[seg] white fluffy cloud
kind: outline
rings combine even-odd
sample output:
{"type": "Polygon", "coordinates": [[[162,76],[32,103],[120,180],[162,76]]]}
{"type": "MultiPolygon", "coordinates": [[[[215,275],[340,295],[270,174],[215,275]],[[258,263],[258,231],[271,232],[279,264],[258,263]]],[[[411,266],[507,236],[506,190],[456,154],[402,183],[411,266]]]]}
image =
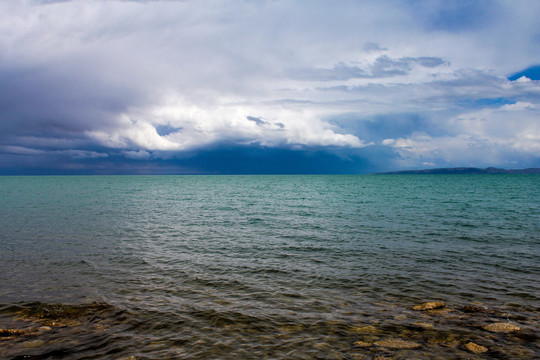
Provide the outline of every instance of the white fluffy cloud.
{"type": "Polygon", "coordinates": [[[427,162],[433,164],[454,164],[458,163],[470,166],[488,166],[494,163],[502,164],[506,166],[514,166],[519,164],[519,159],[540,155],[540,112],[534,104],[522,102],[518,102],[514,104],[504,105],[494,109],[485,109],[462,114],[452,118],[444,125],[445,134],[440,136],[433,136],[423,132],[416,132],[407,137],[392,139],[385,139],[382,144],[393,148],[401,155],[401,161],[406,163],[410,162],[415,164],[427,162]]]}

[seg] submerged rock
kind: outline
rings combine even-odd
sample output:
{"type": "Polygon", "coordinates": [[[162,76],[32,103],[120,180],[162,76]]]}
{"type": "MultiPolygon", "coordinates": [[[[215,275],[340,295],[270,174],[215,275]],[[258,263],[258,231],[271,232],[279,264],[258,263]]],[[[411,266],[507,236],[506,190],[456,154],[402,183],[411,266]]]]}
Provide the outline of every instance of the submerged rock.
{"type": "Polygon", "coordinates": [[[359,333],[374,333],[378,332],[377,328],[374,326],[370,325],[366,325],[364,326],[354,326],[350,328],[351,333],[352,332],[359,333]]]}
{"type": "Polygon", "coordinates": [[[0,329],[0,337],[6,337],[17,336],[25,334],[27,331],[19,329],[0,329]]]}
{"type": "Polygon", "coordinates": [[[110,305],[102,303],[94,303],[77,305],[63,304],[49,304],[37,302],[27,305],[28,306],[18,313],[22,315],[22,319],[40,322],[45,326],[54,326],[58,327],[79,325],[80,323],[79,319],[89,315],[94,316],[105,311],[111,309],[110,305]]]}
{"type": "Polygon", "coordinates": [[[438,302],[427,302],[416,306],[412,308],[413,310],[418,311],[423,311],[436,309],[443,308],[446,306],[445,302],[441,301],[436,301],[438,302]]]}
{"type": "Polygon", "coordinates": [[[491,332],[502,333],[508,333],[515,332],[520,330],[520,327],[514,324],[510,323],[504,323],[500,322],[502,323],[494,323],[484,326],[483,328],[491,332]]]}
{"type": "Polygon", "coordinates": [[[383,351],[381,352],[379,352],[373,355],[372,359],[375,360],[394,360],[395,358],[394,354],[390,353],[392,352],[383,351]]]}
{"type": "Polygon", "coordinates": [[[374,344],[378,346],[387,348],[396,349],[416,349],[421,347],[421,345],[417,343],[400,339],[386,339],[388,340],[383,340],[375,342],[374,344]]]}
{"type": "Polygon", "coordinates": [[[33,340],[24,342],[23,344],[23,348],[33,348],[40,347],[46,344],[45,341],[37,339],[38,340],[33,340]]]}
{"type": "Polygon", "coordinates": [[[422,322],[416,322],[412,324],[411,327],[419,329],[423,329],[428,330],[434,329],[434,325],[430,323],[422,322]]]}
{"type": "Polygon", "coordinates": [[[466,344],[465,343],[464,347],[471,352],[477,354],[483,353],[488,351],[488,349],[486,347],[476,344],[472,342],[470,342],[466,344]]]}

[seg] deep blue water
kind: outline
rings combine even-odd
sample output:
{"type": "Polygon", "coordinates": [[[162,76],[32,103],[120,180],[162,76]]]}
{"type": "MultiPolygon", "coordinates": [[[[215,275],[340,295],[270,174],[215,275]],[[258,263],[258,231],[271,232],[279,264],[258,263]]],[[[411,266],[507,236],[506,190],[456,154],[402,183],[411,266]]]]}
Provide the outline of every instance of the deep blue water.
{"type": "Polygon", "coordinates": [[[367,175],[363,176],[144,176],[0,177],[0,328],[40,326],[45,322],[27,315],[31,309],[66,305],[89,306],[76,318],[65,319],[44,334],[3,339],[0,344],[7,358],[27,355],[36,358],[201,358],[372,358],[385,355],[400,358],[470,358],[462,344],[472,339],[490,348],[485,358],[528,358],[540,355],[539,340],[531,329],[538,329],[540,304],[540,175],[367,175]],[[423,346],[414,350],[390,350],[374,346],[357,348],[354,341],[375,342],[388,337],[410,339],[423,346]],[[486,334],[481,325],[502,319],[521,325],[523,336],[486,334]],[[427,300],[443,300],[452,311],[446,315],[412,312],[411,307],[427,300]],[[459,310],[470,303],[494,310],[474,317],[459,310]],[[414,321],[434,323],[434,331],[414,331],[414,321]],[[443,346],[456,337],[456,348],[443,346]],[[101,304],[99,311],[91,307],[92,302],[101,304]],[[362,332],[362,325],[376,328],[362,332]]]}

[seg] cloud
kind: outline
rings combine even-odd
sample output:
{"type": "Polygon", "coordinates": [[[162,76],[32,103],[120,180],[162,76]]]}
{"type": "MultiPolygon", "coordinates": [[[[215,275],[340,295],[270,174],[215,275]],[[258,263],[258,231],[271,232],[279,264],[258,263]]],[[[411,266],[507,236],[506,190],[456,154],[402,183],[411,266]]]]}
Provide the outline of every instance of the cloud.
{"type": "Polygon", "coordinates": [[[313,68],[294,69],[289,71],[289,76],[294,79],[309,81],[341,81],[353,79],[373,79],[405,75],[409,74],[416,65],[427,68],[434,68],[443,65],[450,65],[447,61],[437,57],[405,57],[397,59],[393,59],[385,55],[377,57],[372,63],[367,64],[363,67],[341,63],[334,65],[333,69],[313,68]]]}
{"type": "Polygon", "coordinates": [[[445,134],[434,136],[424,132],[415,132],[406,137],[394,139],[383,139],[382,145],[392,147],[399,156],[401,160],[411,164],[419,164],[426,162],[441,164],[456,164],[488,166],[495,162],[509,167],[521,161],[529,166],[534,164],[540,157],[540,125],[538,121],[540,113],[532,103],[518,102],[514,104],[508,104],[495,108],[488,108],[460,115],[449,119],[445,126],[445,134]]]}
{"type": "Polygon", "coordinates": [[[122,154],[127,158],[138,160],[146,160],[150,158],[151,156],[152,155],[148,152],[143,150],[131,151],[125,150],[127,151],[122,151],[122,154]]]}
{"type": "Polygon", "coordinates": [[[246,116],[247,120],[253,121],[254,122],[258,125],[260,126],[268,124],[268,122],[264,121],[261,117],[257,117],[251,116],[247,115],[249,116],[246,116]]]}
{"type": "Polygon", "coordinates": [[[187,158],[182,155],[224,147],[242,149],[276,149],[290,151],[345,151],[351,158],[371,160],[361,164],[380,163],[381,168],[405,163],[393,163],[407,158],[410,164],[445,162],[460,165],[460,158],[449,154],[453,149],[470,148],[480,161],[492,161],[494,165],[511,161],[531,164],[539,130],[534,124],[540,99],[540,86],[533,75],[540,55],[538,13],[540,5],[532,2],[507,3],[500,0],[488,3],[427,0],[419,2],[346,1],[338,7],[324,2],[278,1],[215,1],[209,7],[194,1],[9,1],[0,3],[0,150],[4,155],[3,167],[12,162],[36,160],[55,166],[49,159],[87,166],[98,162],[119,168],[118,162],[139,164],[187,158]],[[508,74],[522,74],[517,78],[507,78],[508,74]],[[481,148],[491,155],[482,157],[481,148]]]}

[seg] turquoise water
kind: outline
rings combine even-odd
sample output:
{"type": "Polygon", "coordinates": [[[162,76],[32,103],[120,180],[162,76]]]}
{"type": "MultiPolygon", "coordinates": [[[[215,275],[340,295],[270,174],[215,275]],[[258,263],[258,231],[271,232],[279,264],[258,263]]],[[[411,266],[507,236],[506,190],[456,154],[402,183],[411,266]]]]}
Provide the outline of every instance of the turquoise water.
{"type": "Polygon", "coordinates": [[[143,359],[180,358],[198,359],[237,358],[439,358],[531,358],[540,355],[540,342],[535,333],[540,322],[540,175],[367,175],[363,176],[148,176],[0,177],[0,328],[32,329],[47,323],[52,329],[38,334],[0,338],[0,352],[7,358],[129,358],[143,359]],[[356,347],[356,341],[375,342],[389,338],[402,338],[421,344],[418,349],[389,349],[375,345],[356,347]],[[523,328],[518,334],[494,334],[481,329],[484,324],[496,321],[512,322],[523,328]],[[442,314],[412,312],[411,307],[429,300],[444,300],[450,312],[442,314]],[[35,317],[36,310],[70,305],[79,306],[77,314],[35,317]],[[474,356],[462,346],[470,340],[487,347],[490,351],[474,356]],[[481,305],[490,312],[471,314],[462,311],[464,305],[481,305]],[[430,323],[434,328],[419,330],[416,322],[430,323]]]}

